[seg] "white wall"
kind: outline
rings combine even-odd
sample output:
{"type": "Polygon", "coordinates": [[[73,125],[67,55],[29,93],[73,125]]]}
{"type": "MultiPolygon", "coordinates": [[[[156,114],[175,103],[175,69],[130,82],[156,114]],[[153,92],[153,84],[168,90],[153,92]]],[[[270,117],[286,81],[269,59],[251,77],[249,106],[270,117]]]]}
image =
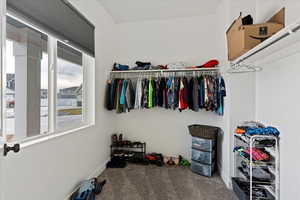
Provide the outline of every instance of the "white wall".
{"type": "Polygon", "coordinates": [[[96,26],[96,126],[68,135],[22,149],[19,154],[11,155],[4,160],[4,174],[5,188],[0,188],[5,192],[5,200],[17,200],[21,199],[28,200],[62,200],[68,195],[81,180],[93,175],[103,168],[106,160],[109,158],[109,152],[110,134],[114,128],[113,117],[111,113],[104,110],[104,83],[106,79],[106,70],[113,64],[114,46],[114,23],[111,18],[96,0],[82,1],[74,1],[76,7],[86,15],[96,26]]]}
{"type": "MultiPolygon", "coordinates": [[[[300,72],[299,64],[300,62],[300,44],[299,42],[281,51],[277,52],[276,56],[271,56],[261,63],[264,70],[257,75],[257,119],[269,125],[277,127],[281,131],[280,147],[281,157],[280,161],[281,167],[281,200],[298,199],[299,195],[300,175],[299,170],[300,166],[300,162],[298,158],[298,149],[300,138],[298,131],[300,105],[298,100],[299,96],[299,90],[300,80],[298,76],[300,72]]],[[[286,23],[289,24],[295,20],[300,18],[299,11],[300,5],[300,1],[286,0],[287,1],[280,0],[277,5],[272,4],[271,1],[267,1],[261,2],[257,5],[260,9],[257,15],[260,18],[268,13],[273,13],[282,6],[286,6],[287,11],[286,16],[286,23]]],[[[297,36],[299,39],[300,35],[297,32],[297,36]]]]}
{"type": "Polygon", "coordinates": [[[228,61],[226,31],[232,23],[240,14],[241,11],[244,16],[250,14],[255,18],[256,12],[256,5],[254,1],[240,0],[223,0],[217,10],[217,17],[218,21],[217,28],[217,38],[216,46],[219,52],[219,59],[221,59],[224,66],[226,66],[223,75],[226,81],[227,93],[226,101],[227,99],[227,126],[222,147],[222,154],[224,155],[222,159],[222,170],[221,174],[224,181],[230,186],[230,177],[233,176],[233,169],[232,165],[233,161],[233,155],[232,151],[233,147],[233,135],[235,127],[242,121],[254,119],[255,113],[255,74],[228,74],[226,71],[230,64],[228,61]]]}
{"type": "MultiPolygon", "coordinates": [[[[215,14],[207,16],[177,19],[117,24],[118,39],[117,43],[119,49],[117,62],[134,66],[135,61],[139,60],[144,61],[151,61],[154,65],[161,64],[167,64],[171,62],[183,61],[191,65],[199,65],[210,59],[216,58],[220,59],[220,50],[217,45],[216,40],[217,36],[221,37],[226,35],[217,34],[218,22],[215,14]]],[[[228,160],[229,156],[227,122],[229,110],[227,108],[227,100],[225,101],[226,109],[224,118],[213,113],[204,111],[200,112],[187,111],[181,112],[162,109],[135,111],[125,114],[115,114],[119,130],[123,132],[129,139],[134,139],[147,142],[148,152],[160,152],[167,155],[181,155],[187,158],[191,158],[191,138],[188,131],[187,126],[193,124],[206,124],[221,127],[225,132],[220,138],[218,165],[223,168],[223,164],[226,170],[220,169],[226,173],[223,177],[227,177],[229,168],[229,164],[228,160]]]]}
{"type": "Polygon", "coordinates": [[[299,172],[300,164],[298,157],[298,150],[300,138],[298,131],[300,105],[298,100],[299,94],[297,87],[300,85],[300,80],[298,76],[300,72],[299,66],[300,58],[300,53],[294,55],[264,66],[264,71],[260,73],[257,78],[257,112],[258,119],[268,125],[276,126],[281,131],[280,147],[281,157],[280,161],[281,165],[281,199],[285,200],[294,199],[299,196],[300,174],[299,172]]]}

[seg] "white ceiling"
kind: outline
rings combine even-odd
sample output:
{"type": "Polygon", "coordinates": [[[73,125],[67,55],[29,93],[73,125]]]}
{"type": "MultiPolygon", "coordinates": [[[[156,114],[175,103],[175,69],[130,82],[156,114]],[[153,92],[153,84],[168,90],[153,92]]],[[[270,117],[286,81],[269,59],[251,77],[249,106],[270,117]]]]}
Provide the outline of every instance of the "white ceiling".
{"type": "Polygon", "coordinates": [[[175,18],[191,17],[196,16],[201,16],[211,14],[215,12],[220,0],[99,0],[105,8],[114,19],[118,23],[130,22],[152,20],[157,20],[175,18]]]}

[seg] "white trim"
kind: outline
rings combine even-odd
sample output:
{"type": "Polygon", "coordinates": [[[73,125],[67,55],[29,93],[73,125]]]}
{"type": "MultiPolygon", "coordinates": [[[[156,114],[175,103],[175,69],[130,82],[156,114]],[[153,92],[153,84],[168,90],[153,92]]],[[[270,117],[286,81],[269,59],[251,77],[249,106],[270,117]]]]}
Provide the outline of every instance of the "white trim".
{"type": "MultiPolygon", "coordinates": [[[[1,89],[3,88],[4,79],[3,81],[4,74],[3,76],[5,67],[5,57],[6,37],[6,0],[1,0],[0,3],[0,92],[0,114],[1,112],[0,121],[1,131],[4,137],[4,125],[3,120],[4,118],[5,110],[3,106],[6,104],[3,97],[5,90],[1,89]]],[[[4,172],[3,169],[3,160],[4,162],[3,156],[3,152],[0,148],[0,196],[0,200],[4,200],[5,198],[5,189],[4,184],[5,186],[5,181],[3,177],[4,172]]],[[[0,147],[2,147],[2,143],[0,140],[0,147]]]]}
{"type": "Polygon", "coordinates": [[[2,135],[4,139],[6,138],[5,135],[5,129],[6,125],[4,121],[4,120],[6,116],[6,102],[4,99],[5,95],[6,81],[6,55],[5,57],[6,53],[6,0],[2,0],[1,2],[0,9],[0,24],[1,30],[0,37],[1,43],[0,41],[1,47],[1,67],[0,71],[1,75],[1,81],[0,85],[1,95],[0,94],[1,100],[0,98],[1,106],[1,125],[2,135]]]}
{"type": "Polygon", "coordinates": [[[48,78],[48,123],[48,129],[49,133],[53,133],[56,129],[56,117],[57,113],[56,109],[57,93],[57,46],[57,40],[51,36],[48,36],[48,57],[49,61],[48,78]]]}
{"type": "MultiPolygon", "coordinates": [[[[63,41],[59,40],[50,34],[36,27],[14,13],[12,13],[9,11],[4,11],[3,14],[4,17],[8,16],[13,18],[30,27],[48,36],[48,91],[48,110],[49,115],[48,118],[48,132],[45,134],[41,134],[33,137],[29,137],[24,139],[20,139],[16,138],[16,141],[21,141],[21,143],[26,143],[29,141],[34,144],[33,140],[37,140],[37,142],[48,140],[44,138],[52,138],[48,135],[54,135],[54,137],[62,134],[58,132],[73,132],[73,130],[81,129],[83,127],[90,126],[95,124],[95,100],[89,98],[95,98],[95,81],[94,74],[95,66],[94,57],[88,55],[81,50],[63,41]],[[83,101],[82,110],[83,108],[82,117],[82,123],[72,127],[63,127],[59,130],[57,126],[57,110],[56,108],[57,100],[57,51],[58,42],[59,42],[79,52],[83,55],[82,59],[85,58],[85,63],[82,63],[83,71],[82,99],[83,101]]],[[[5,101],[3,101],[2,112],[3,117],[1,121],[3,121],[4,127],[6,122],[4,119],[6,114],[5,109],[6,108],[5,101]]],[[[6,77],[4,72],[2,72],[2,84],[6,85],[6,77]]],[[[4,42],[6,38],[4,36],[3,40],[4,42]]],[[[4,20],[4,26],[6,23],[4,20]]],[[[5,89],[3,93],[4,96],[5,89]]],[[[5,56],[2,57],[5,59],[5,56]]],[[[2,139],[5,141],[5,138],[2,139]]]]}
{"type": "MultiPolygon", "coordinates": [[[[66,131],[59,133],[51,133],[43,135],[41,135],[34,137],[23,140],[20,144],[21,145],[21,149],[29,147],[33,145],[45,142],[49,140],[50,140],[64,136],[71,134],[75,134],[78,133],[78,132],[94,126],[95,125],[88,125],[82,126],[78,128],[76,128],[66,131]]],[[[1,146],[0,148],[2,148],[1,146]]]]}
{"type": "MultiPolygon", "coordinates": [[[[107,162],[111,159],[108,159],[104,162],[106,163],[103,163],[96,168],[89,176],[87,179],[89,179],[100,176],[104,171],[106,168],[106,166],[107,162]]],[[[73,191],[64,198],[64,200],[70,200],[71,196],[74,194],[79,187],[78,185],[73,191]]]]}
{"type": "Polygon", "coordinates": [[[82,91],[83,99],[83,108],[84,106],[83,113],[85,122],[91,124],[95,124],[95,58],[92,57],[86,54],[83,54],[83,65],[84,69],[83,86],[83,93],[82,91]]]}

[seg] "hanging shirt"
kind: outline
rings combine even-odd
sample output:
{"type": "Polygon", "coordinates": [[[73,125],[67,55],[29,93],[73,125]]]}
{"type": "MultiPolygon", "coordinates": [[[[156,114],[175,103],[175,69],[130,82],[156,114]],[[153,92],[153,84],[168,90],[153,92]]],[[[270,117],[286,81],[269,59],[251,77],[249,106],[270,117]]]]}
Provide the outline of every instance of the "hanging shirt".
{"type": "Polygon", "coordinates": [[[153,80],[153,107],[157,107],[158,105],[158,96],[159,86],[157,78],[156,80],[153,80]]]}
{"type": "Polygon", "coordinates": [[[163,92],[164,96],[164,106],[167,110],[169,108],[168,99],[168,92],[167,94],[168,90],[167,83],[168,82],[168,78],[166,78],[165,81],[164,90],[164,94],[163,92]]]}
{"type": "Polygon", "coordinates": [[[189,95],[188,90],[189,92],[188,85],[188,80],[185,76],[183,79],[184,89],[184,109],[187,109],[188,107],[188,103],[189,95]]]}
{"type": "Polygon", "coordinates": [[[193,106],[194,98],[193,100],[194,93],[193,95],[194,85],[194,78],[192,77],[189,81],[189,88],[188,93],[190,94],[189,96],[190,98],[188,100],[188,105],[189,109],[194,110],[194,104],[193,106]]]}
{"type": "Polygon", "coordinates": [[[143,81],[143,95],[142,104],[142,108],[147,108],[148,104],[148,81],[149,80],[145,79],[143,81]]]}
{"type": "Polygon", "coordinates": [[[134,92],[133,90],[132,81],[130,80],[128,80],[127,83],[126,91],[125,95],[126,99],[126,107],[128,111],[129,111],[134,108],[135,98],[134,92]]]}
{"type": "Polygon", "coordinates": [[[120,102],[120,98],[122,91],[122,80],[119,80],[117,85],[116,94],[116,111],[117,113],[121,113],[122,112],[121,109],[120,102]]]}
{"type": "Polygon", "coordinates": [[[172,108],[173,110],[174,102],[174,77],[173,79],[172,77],[168,79],[167,86],[167,94],[168,104],[168,108],[172,108]]]}
{"type": "Polygon", "coordinates": [[[126,80],[123,80],[122,83],[122,87],[120,99],[120,105],[124,105],[125,103],[125,98],[126,84],[126,80]]]}
{"type": "Polygon", "coordinates": [[[192,80],[193,82],[192,86],[193,85],[192,91],[190,99],[194,99],[191,101],[193,101],[193,105],[192,109],[197,112],[199,111],[199,83],[197,78],[193,78],[192,80]]]}
{"type": "Polygon", "coordinates": [[[180,79],[177,77],[175,77],[174,82],[174,110],[179,107],[179,99],[180,83],[180,79]]]}
{"type": "Polygon", "coordinates": [[[112,84],[110,93],[110,97],[112,106],[112,110],[116,108],[115,105],[116,91],[117,86],[118,82],[118,81],[117,79],[113,79],[112,82],[112,84]]]}
{"type": "Polygon", "coordinates": [[[159,107],[163,107],[164,105],[164,89],[165,83],[163,78],[162,77],[159,81],[158,98],[157,96],[158,101],[158,105],[159,107]]]}
{"type": "Polygon", "coordinates": [[[205,81],[203,76],[202,76],[198,79],[199,83],[199,89],[198,87],[199,91],[199,108],[203,109],[205,105],[205,81]]]}
{"type": "Polygon", "coordinates": [[[184,110],[188,107],[186,99],[186,90],[184,82],[185,84],[185,82],[184,78],[181,78],[180,83],[180,90],[179,95],[180,99],[179,104],[179,109],[180,111],[184,110]]]}
{"type": "Polygon", "coordinates": [[[107,83],[106,87],[105,98],[105,106],[107,110],[112,110],[113,108],[113,103],[111,98],[112,82],[110,79],[107,83]]]}
{"type": "Polygon", "coordinates": [[[218,90],[219,88],[218,93],[219,93],[218,96],[219,97],[218,100],[218,112],[216,112],[220,115],[224,115],[224,97],[226,97],[226,89],[225,82],[223,78],[224,77],[219,77],[218,80],[219,85],[218,86],[218,90]]]}
{"type": "Polygon", "coordinates": [[[152,80],[149,80],[148,83],[148,108],[152,108],[153,106],[153,87],[152,80]]]}
{"type": "Polygon", "coordinates": [[[205,99],[204,97],[205,101],[204,107],[207,111],[209,106],[208,89],[208,81],[209,81],[207,76],[204,76],[204,80],[205,92],[205,99]]]}
{"type": "Polygon", "coordinates": [[[134,108],[137,109],[141,109],[142,93],[142,84],[141,79],[138,79],[136,85],[135,95],[135,99],[134,108]]]}

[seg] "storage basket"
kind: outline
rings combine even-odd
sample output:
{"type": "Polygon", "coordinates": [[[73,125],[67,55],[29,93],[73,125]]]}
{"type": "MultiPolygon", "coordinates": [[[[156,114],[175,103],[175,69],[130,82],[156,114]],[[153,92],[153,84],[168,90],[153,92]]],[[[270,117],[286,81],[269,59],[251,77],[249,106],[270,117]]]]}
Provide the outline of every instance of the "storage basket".
{"type": "Polygon", "coordinates": [[[195,137],[206,139],[215,140],[217,139],[218,133],[220,129],[221,128],[211,126],[203,125],[197,125],[196,124],[188,126],[189,131],[192,136],[195,137]]]}

